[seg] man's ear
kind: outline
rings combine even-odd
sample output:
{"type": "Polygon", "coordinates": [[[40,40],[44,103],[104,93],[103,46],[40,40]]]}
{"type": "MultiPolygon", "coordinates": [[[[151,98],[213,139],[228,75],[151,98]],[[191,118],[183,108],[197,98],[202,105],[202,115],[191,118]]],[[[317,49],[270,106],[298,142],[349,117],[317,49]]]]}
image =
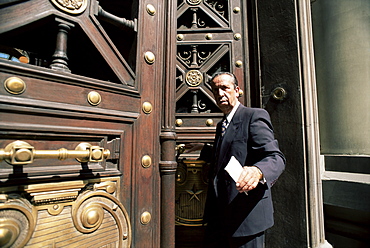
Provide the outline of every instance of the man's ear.
{"type": "Polygon", "coordinates": [[[238,99],[240,96],[240,92],[241,90],[239,86],[235,86],[236,96],[238,99]]]}

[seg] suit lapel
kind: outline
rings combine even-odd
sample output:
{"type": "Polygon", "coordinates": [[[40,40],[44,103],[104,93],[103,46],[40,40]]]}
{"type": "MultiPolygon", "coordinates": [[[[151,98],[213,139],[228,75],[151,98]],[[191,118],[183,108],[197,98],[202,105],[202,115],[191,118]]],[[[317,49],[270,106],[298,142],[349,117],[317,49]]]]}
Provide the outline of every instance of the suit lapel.
{"type": "Polygon", "coordinates": [[[241,123],[240,109],[242,105],[240,104],[233,117],[228,127],[227,128],[226,132],[223,137],[222,141],[220,144],[218,161],[216,174],[218,173],[221,168],[225,166],[225,165],[229,162],[224,160],[230,160],[230,157],[225,156],[230,148],[232,142],[236,135],[241,123]]]}

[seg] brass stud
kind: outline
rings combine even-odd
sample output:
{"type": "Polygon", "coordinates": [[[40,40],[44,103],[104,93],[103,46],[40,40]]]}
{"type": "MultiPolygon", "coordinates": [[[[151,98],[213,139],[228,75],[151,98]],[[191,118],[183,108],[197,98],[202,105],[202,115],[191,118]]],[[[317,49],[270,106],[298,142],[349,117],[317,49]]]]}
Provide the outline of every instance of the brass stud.
{"type": "Polygon", "coordinates": [[[148,155],[144,155],[142,158],[141,163],[144,168],[147,168],[151,166],[152,162],[151,157],[148,155]]]}
{"type": "Polygon", "coordinates": [[[213,37],[211,33],[207,33],[209,34],[206,34],[205,38],[208,40],[211,40],[213,37]]]}
{"type": "Polygon", "coordinates": [[[146,225],[151,221],[151,215],[148,211],[144,211],[146,212],[142,213],[141,218],[140,217],[141,224],[146,225]]]}
{"type": "Polygon", "coordinates": [[[239,97],[243,96],[244,94],[243,90],[240,89],[239,92],[239,97]]]}
{"type": "Polygon", "coordinates": [[[95,91],[90,91],[92,92],[89,92],[87,99],[90,104],[94,106],[96,106],[100,104],[101,103],[101,99],[102,99],[100,94],[99,93],[95,91]]]}
{"type": "Polygon", "coordinates": [[[213,121],[212,119],[207,119],[206,122],[207,127],[208,126],[212,126],[214,122],[213,121]]]}
{"type": "Polygon", "coordinates": [[[103,220],[104,214],[104,212],[102,208],[101,207],[94,204],[95,205],[90,206],[83,210],[82,214],[81,215],[81,222],[84,227],[89,228],[96,228],[100,226],[103,220]]]}
{"type": "Polygon", "coordinates": [[[182,119],[176,119],[175,124],[178,128],[179,127],[183,125],[183,123],[182,119]]]}
{"type": "Polygon", "coordinates": [[[154,6],[151,4],[149,4],[145,7],[148,7],[146,9],[148,14],[152,16],[154,16],[156,14],[156,10],[154,6]]]}
{"type": "Polygon", "coordinates": [[[153,64],[155,61],[155,56],[151,51],[150,53],[149,51],[144,54],[145,61],[149,64],[153,64]]]}
{"type": "Polygon", "coordinates": [[[236,40],[240,40],[242,36],[241,35],[240,33],[236,33],[235,35],[234,33],[234,39],[236,40]]]}
{"type": "Polygon", "coordinates": [[[177,40],[181,41],[184,40],[184,35],[182,34],[178,34],[177,36],[177,40]]]}
{"type": "Polygon", "coordinates": [[[233,10],[233,12],[237,14],[238,13],[240,12],[240,7],[235,7],[233,10]]]}
{"type": "Polygon", "coordinates": [[[243,63],[241,60],[237,60],[235,63],[236,67],[242,67],[243,63]]]}
{"type": "Polygon", "coordinates": [[[25,82],[21,79],[17,77],[10,77],[4,81],[4,86],[7,91],[12,94],[20,94],[24,92],[26,88],[26,86],[25,82]]]}
{"type": "Polygon", "coordinates": [[[152,111],[152,107],[151,103],[147,102],[144,102],[142,106],[142,109],[145,114],[150,114],[152,111]]]}

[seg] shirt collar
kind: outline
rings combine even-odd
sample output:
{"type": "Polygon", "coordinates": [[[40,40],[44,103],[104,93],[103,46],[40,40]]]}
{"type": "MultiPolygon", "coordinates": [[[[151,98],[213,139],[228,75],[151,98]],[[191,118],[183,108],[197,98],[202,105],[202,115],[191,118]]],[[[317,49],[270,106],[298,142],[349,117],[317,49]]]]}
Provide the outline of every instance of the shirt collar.
{"type": "Polygon", "coordinates": [[[236,105],[235,105],[230,113],[226,115],[227,123],[230,123],[236,111],[240,104],[240,103],[241,102],[237,101],[236,105]]]}

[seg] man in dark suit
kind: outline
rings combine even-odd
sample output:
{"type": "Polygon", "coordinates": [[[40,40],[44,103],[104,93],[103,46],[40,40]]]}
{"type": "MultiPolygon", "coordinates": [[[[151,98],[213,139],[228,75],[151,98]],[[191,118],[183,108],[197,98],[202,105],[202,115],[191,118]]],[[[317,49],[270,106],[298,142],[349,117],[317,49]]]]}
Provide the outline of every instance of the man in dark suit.
{"type": "Polygon", "coordinates": [[[216,102],[224,114],[224,121],[219,122],[217,126],[210,172],[207,199],[204,216],[204,220],[206,224],[205,247],[234,248],[260,248],[264,247],[264,231],[274,225],[273,208],[271,196],[271,188],[285,168],[285,157],[279,149],[277,141],[274,136],[269,114],[264,109],[244,107],[238,100],[240,90],[235,76],[227,72],[222,72],[214,75],[211,80],[212,89],[216,102]],[[239,178],[234,181],[225,169],[232,156],[243,166],[239,178]]]}

